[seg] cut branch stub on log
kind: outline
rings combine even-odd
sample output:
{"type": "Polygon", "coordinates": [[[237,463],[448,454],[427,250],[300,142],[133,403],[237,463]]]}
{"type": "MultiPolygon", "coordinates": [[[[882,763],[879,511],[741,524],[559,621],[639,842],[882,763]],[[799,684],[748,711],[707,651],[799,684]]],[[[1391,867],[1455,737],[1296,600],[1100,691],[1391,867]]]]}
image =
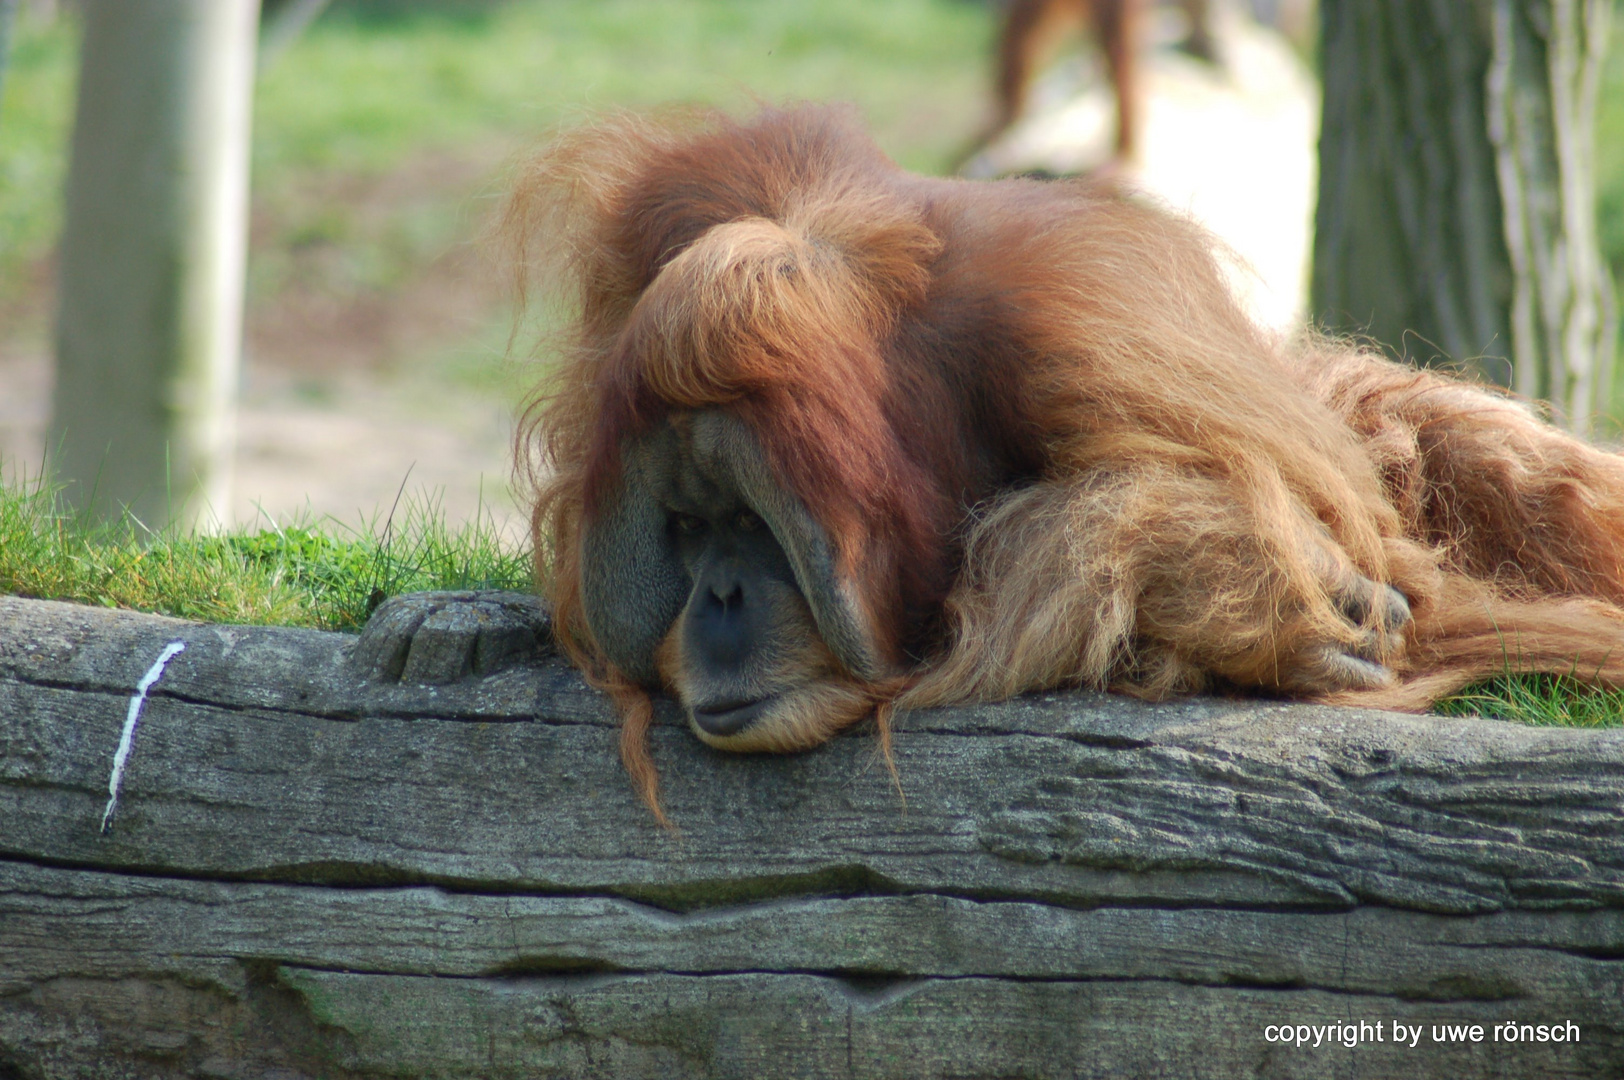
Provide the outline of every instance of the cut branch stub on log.
{"type": "Polygon", "coordinates": [[[1083,692],[900,717],[896,749],[906,808],[863,730],[797,758],[728,757],[705,748],[663,704],[652,737],[675,834],[658,829],[619,771],[613,710],[557,658],[542,655],[474,676],[482,616],[492,641],[540,627],[538,608],[486,594],[413,601],[422,617],[384,610],[369,637],[205,624],[0,597],[0,1076],[402,1076],[1379,1076],[1426,1073],[1593,1076],[1624,1065],[1624,734],[1242,701],[1139,702],[1083,692]],[[1392,1043],[1391,1023],[1574,1022],[1580,1041],[1392,1043]],[[187,643],[149,692],[111,835],[98,830],[115,748],[133,688],[166,644],[187,643]],[[1264,1037],[1269,1024],[1384,1023],[1382,1042],[1284,1045],[1264,1037]],[[426,685],[406,678],[421,628],[440,615],[460,679],[426,685]]]}
{"type": "Polygon", "coordinates": [[[552,653],[551,617],[542,601],[534,595],[494,591],[429,591],[386,599],[369,620],[351,655],[352,668],[363,678],[429,685],[452,683],[470,675],[488,675],[518,662],[552,653]]]}

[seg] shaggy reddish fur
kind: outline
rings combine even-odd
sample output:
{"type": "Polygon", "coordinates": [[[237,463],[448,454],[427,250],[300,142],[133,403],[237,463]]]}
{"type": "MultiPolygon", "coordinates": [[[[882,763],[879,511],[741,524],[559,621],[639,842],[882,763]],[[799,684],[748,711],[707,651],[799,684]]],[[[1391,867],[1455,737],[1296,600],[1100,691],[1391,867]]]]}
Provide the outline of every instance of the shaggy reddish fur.
{"type": "MultiPolygon", "coordinates": [[[[616,473],[621,442],[683,409],[731,409],[755,431],[775,474],[825,527],[892,671],[861,709],[998,698],[1054,685],[1086,685],[1157,697],[1230,685],[1328,701],[1413,709],[1505,668],[1567,672],[1607,685],[1624,685],[1624,461],[1545,425],[1522,403],[1434,372],[1414,371],[1337,341],[1285,342],[1255,326],[1234,300],[1212,238],[1182,218],[1077,182],[931,180],[901,172],[840,112],[807,106],[738,122],[717,116],[616,121],[566,135],[532,165],[513,201],[509,227],[527,257],[560,257],[580,307],[571,344],[520,438],[540,453],[533,522],[541,576],[564,648],[626,701],[636,694],[607,665],[584,620],[578,576],[581,524],[616,473]],[[1415,618],[1397,635],[1347,617],[1346,590],[1364,578],[1393,585],[1407,597],[1415,618]],[[1383,685],[1355,685],[1324,660],[1328,650],[1363,653],[1394,673],[1383,685]]],[[[634,738],[626,758],[652,801],[652,770],[634,738]]]]}

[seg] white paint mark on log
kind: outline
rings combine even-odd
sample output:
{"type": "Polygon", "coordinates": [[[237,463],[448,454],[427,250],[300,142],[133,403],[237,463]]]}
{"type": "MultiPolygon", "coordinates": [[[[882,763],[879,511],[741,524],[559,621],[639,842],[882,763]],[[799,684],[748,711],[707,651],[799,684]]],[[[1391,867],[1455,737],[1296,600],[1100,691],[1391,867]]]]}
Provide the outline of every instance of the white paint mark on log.
{"type": "Polygon", "coordinates": [[[115,756],[109,783],[110,798],[105,810],[100,829],[104,835],[110,832],[125,767],[133,747],[133,742],[141,710],[150,689],[161,677],[166,666],[173,657],[185,649],[185,643],[180,640],[168,644],[140,681],[129,705],[119,744],[115,756]]]}

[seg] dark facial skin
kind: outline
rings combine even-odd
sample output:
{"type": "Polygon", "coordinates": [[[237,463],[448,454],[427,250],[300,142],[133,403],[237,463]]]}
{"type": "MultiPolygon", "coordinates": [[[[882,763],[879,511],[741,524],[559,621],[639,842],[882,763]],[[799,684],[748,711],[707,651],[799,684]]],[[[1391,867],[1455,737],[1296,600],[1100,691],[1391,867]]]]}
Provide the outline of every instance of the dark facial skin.
{"type": "Polygon", "coordinates": [[[683,509],[672,509],[669,521],[671,542],[694,585],[680,622],[680,642],[685,669],[690,673],[690,709],[695,724],[716,737],[736,734],[752,721],[776,698],[773,674],[783,645],[787,623],[805,625],[805,616],[787,621],[783,613],[806,611],[790,563],[770,529],[752,510],[725,498],[687,501],[683,509]]]}
{"type": "Polygon", "coordinates": [[[648,688],[663,688],[682,701],[696,736],[718,748],[742,751],[787,751],[814,746],[873,707],[860,682],[888,671],[854,599],[856,589],[836,572],[834,554],[820,524],[775,480],[755,439],[742,422],[720,411],[677,414],[625,447],[620,478],[588,523],[582,546],[582,592],[591,628],[618,669],[648,688]]]}

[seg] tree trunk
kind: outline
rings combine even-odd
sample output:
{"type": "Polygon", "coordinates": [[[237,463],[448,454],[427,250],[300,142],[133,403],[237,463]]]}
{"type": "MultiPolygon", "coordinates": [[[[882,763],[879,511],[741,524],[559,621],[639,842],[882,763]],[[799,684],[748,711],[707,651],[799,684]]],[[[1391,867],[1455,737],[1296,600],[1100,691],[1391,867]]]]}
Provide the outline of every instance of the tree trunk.
{"type": "Polygon", "coordinates": [[[1311,303],[1318,319],[1332,330],[1366,334],[1403,356],[1425,363],[1459,363],[1526,396],[1548,399],[1558,420],[1580,431],[1609,408],[1614,332],[1614,295],[1595,232],[1594,119],[1598,81],[1613,0],[1326,0],[1321,6],[1324,98],[1311,303]]]}
{"type": "Polygon", "coordinates": [[[48,449],[54,475],[73,502],[100,517],[128,508],[147,525],[206,523],[228,517],[234,405],[240,348],[252,83],[258,0],[92,0],[85,7],[85,32],[62,247],[56,383],[48,449]]]}
{"type": "Polygon", "coordinates": [[[509,1078],[1202,1077],[1615,1076],[1624,1068],[1624,733],[1242,701],[1145,702],[1079,691],[900,716],[894,745],[904,804],[865,730],[801,755],[726,756],[701,745],[663,702],[650,733],[675,834],[658,828],[620,770],[612,708],[558,659],[536,655],[536,624],[502,622],[519,600],[382,608],[363,636],[204,624],[0,596],[0,1077],[360,1077],[509,1078]],[[175,644],[141,711],[110,832],[100,828],[131,695],[175,644]],[[483,676],[458,672],[498,666],[530,632],[523,660],[483,676]],[[1506,1020],[1532,1026],[1515,1042],[1492,1034],[1506,1020]],[[1418,1043],[1393,1039],[1395,1020],[1415,1029],[1418,1043]]]}

